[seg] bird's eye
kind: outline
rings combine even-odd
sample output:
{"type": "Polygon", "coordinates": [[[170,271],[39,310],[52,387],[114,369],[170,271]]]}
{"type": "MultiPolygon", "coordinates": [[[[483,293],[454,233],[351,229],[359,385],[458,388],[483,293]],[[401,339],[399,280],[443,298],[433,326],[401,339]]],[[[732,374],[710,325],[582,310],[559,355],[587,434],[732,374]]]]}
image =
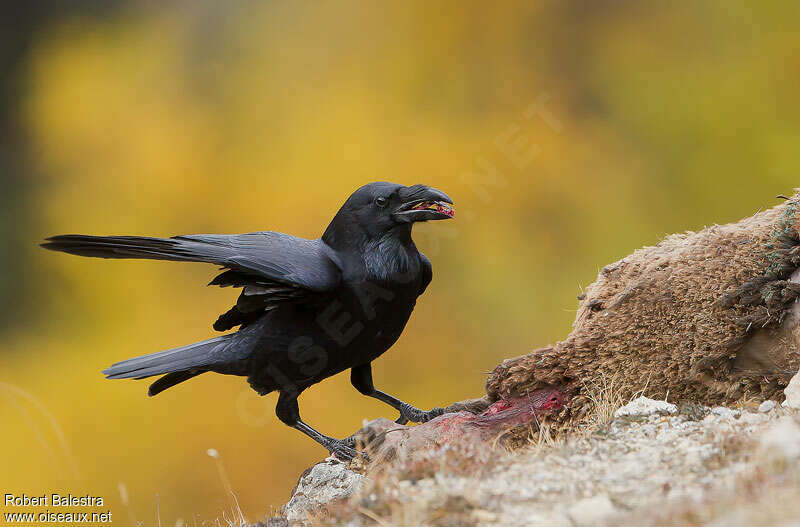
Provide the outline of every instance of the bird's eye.
{"type": "Polygon", "coordinates": [[[379,197],[375,199],[375,204],[379,207],[383,208],[384,207],[388,204],[388,199],[383,197],[379,197]]]}

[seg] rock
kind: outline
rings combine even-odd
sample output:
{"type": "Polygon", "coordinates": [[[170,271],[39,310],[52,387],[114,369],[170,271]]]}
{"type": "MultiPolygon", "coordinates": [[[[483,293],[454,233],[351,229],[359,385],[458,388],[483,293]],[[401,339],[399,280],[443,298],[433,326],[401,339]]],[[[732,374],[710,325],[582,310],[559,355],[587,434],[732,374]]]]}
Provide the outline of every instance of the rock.
{"type": "Polygon", "coordinates": [[[710,523],[706,524],[706,527],[723,527],[748,525],[748,518],[745,512],[741,510],[735,510],[722,515],[721,517],[710,523]]]}
{"type": "Polygon", "coordinates": [[[789,384],[784,391],[786,398],[784,406],[797,410],[800,409],[800,372],[797,372],[791,380],[789,384]]]}
{"type": "Polygon", "coordinates": [[[653,400],[642,396],[635,399],[626,405],[618,409],[615,413],[615,418],[628,417],[644,417],[654,415],[670,415],[678,413],[678,406],[664,401],[653,400]]]}
{"type": "Polygon", "coordinates": [[[767,400],[763,402],[762,402],[758,408],[758,411],[762,413],[768,413],[773,410],[776,406],[775,402],[771,400],[767,400]]]}
{"type": "Polygon", "coordinates": [[[786,416],[780,419],[770,428],[762,434],[759,443],[759,450],[761,454],[767,461],[788,463],[800,458],[800,426],[792,417],[786,416]]]}
{"type": "Polygon", "coordinates": [[[738,418],[741,414],[740,410],[734,410],[724,407],[716,407],[711,410],[712,414],[720,418],[727,419],[731,419],[738,418]]]}
{"type": "MultiPolygon", "coordinates": [[[[524,527],[575,527],[575,522],[566,514],[559,512],[554,512],[551,514],[543,514],[529,520],[531,522],[524,527]]],[[[478,525],[504,525],[501,523],[495,522],[493,523],[478,523],[478,525]]]]}
{"type": "Polygon", "coordinates": [[[365,477],[348,469],[347,465],[334,458],[328,458],[323,462],[316,465],[302,475],[296,487],[290,500],[285,507],[284,515],[289,522],[301,522],[307,520],[307,513],[334,500],[347,497],[360,489],[364,478],[365,477]]]}
{"type": "MultiPolygon", "coordinates": [[[[449,414],[452,429],[436,432],[450,437],[452,431],[460,439],[443,443],[428,435],[438,429],[431,422],[407,429],[387,419],[374,420],[356,434],[360,446],[383,439],[383,447],[391,447],[401,454],[385,461],[372,454],[363,480],[332,459],[303,476],[285,513],[294,521],[287,525],[279,518],[258,527],[295,527],[306,520],[309,509],[321,523],[357,527],[377,526],[379,517],[385,525],[493,525],[507,527],[573,527],[601,525],[663,525],[667,518],[703,518],[708,526],[779,524],[783,521],[800,518],[800,503],[788,498],[800,492],[800,484],[790,471],[800,463],[800,416],[775,409],[770,413],[719,408],[713,413],[703,407],[696,415],[709,414],[700,421],[687,419],[681,404],[678,415],[620,419],[609,427],[605,422],[597,433],[571,435],[568,446],[540,444],[513,454],[472,441],[471,425],[458,414],[449,414]],[[362,489],[341,500],[350,485],[362,489]],[[752,489],[754,494],[743,499],[743,488],[752,489]],[[331,508],[322,506],[332,499],[340,502],[331,508]],[[767,520],[758,524],[753,518],[764,515],[767,520]],[[418,444],[415,433],[427,440],[418,444]]],[[[491,418],[510,411],[508,400],[478,422],[493,426],[491,418]]],[[[438,425],[449,418],[441,416],[438,425]]]]}
{"type": "Polygon", "coordinates": [[[758,413],[745,412],[740,416],[740,421],[748,425],[756,425],[762,423],[766,417],[758,413]]]}
{"type": "Polygon", "coordinates": [[[679,414],[689,421],[701,421],[710,414],[710,409],[703,405],[688,401],[682,401],[679,406],[679,414]]]}
{"type": "Polygon", "coordinates": [[[587,527],[596,525],[616,513],[617,509],[607,495],[599,495],[591,498],[584,499],[577,502],[569,508],[567,513],[574,524],[578,527],[587,527]]]}
{"type": "Polygon", "coordinates": [[[279,517],[277,518],[267,518],[263,521],[251,525],[251,527],[291,527],[289,521],[284,517],[279,517]]]}

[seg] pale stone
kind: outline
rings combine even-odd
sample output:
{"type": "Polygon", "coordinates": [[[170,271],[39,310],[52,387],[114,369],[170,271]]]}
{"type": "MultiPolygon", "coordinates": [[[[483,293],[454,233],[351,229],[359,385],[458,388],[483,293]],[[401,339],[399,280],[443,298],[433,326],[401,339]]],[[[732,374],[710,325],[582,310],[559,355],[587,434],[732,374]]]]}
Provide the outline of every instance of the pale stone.
{"type": "Polygon", "coordinates": [[[759,443],[759,449],[763,457],[770,461],[787,462],[792,462],[800,457],[800,426],[792,417],[786,416],[777,421],[772,427],[762,434],[759,443]]]}
{"type": "Polygon", "coordinates": [[[307,519],[306,512],[328,503],[333,500],[347,497],[360,489],[364,478],[365,477],[348,469],[345,464],[333,458],[328,458],[323,462],[316,465],[307,473],[301,477],[293,494],[284,511],[286,518],[291,522],[301,522],[307,519]]]}
{"type": "Polygon", "coordinates": [[[573,522],[578,527],[588,527],[596,525],[616,513],[617,509],[608,496],[604,495],[599,495],[593,497],[581,500],[572,505],[568,510],[568,515],[573,522]]]}
{"type": "Polygon", "coordinates": [[[789,384],[784,391],[786,398],[784,406],[797,410],[800,409],[800,371],[792,378],[789,384]]]}
{"type": "Polygon", "coordinates": [[[718,417],[725,419],[733,419],[739,417],[741,413],[739,410],[734,410],[724,407],[716,407],[711,410],[712,414],[718,417]]]}
{"type": "Polygon", "coordinates": [[[618,409],[615,413],[615,418],[626,417],[643,417],[655,415],[670,415],[679,413],[676,405],[664,401],[654,400],[642,396],[635,399],[626,405],[618,409]]]}
{"type": "Polygon", "coordinates": [[[758,408],[758,411],[762,413],[768,413],[773,410],[776,406],[776,405],[775,401],[769,400],[765,400],[767,401],[762,402],[758,408]]]}
{"type": "Polygon", "coordinates": [[[756,425],[762,423],[766,417],[758,413],[754,413],[744,412],[740,418],[740,421],[748,425],[756,425]]]}

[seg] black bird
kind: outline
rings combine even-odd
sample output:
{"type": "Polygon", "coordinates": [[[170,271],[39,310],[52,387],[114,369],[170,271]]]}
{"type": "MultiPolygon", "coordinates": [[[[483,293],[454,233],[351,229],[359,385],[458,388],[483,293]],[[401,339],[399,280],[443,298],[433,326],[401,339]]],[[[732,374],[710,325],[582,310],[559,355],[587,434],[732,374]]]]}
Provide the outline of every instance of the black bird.
{"type": "Polygon", "coordinates": [[[363,394],[385,402],[400,412],[399,422],[424,422],[444,413],[440,407],[426,412],[374,388],[370,364],[398,340],[420,296],[432,280],[431,262],[417,250],[411,236],[414,222],[454,218],[453,202],[444,192],[422,185],[406,186],[378,181],[361,187],[348,198],[320,239],[309,240],[275,232],[258,232],[235,235],[192,235],[169,237],[62,235],[49,238],[41,247],[77,255],[104,258],[138,258],[211,263],[226,269],[208,285],[243,288],[235,306],[218,318],[213,327],[220,332],[239,326],[238,331],[186,346],[130,359],[112,365],[103,372],[109,379],[160,377],[149,388],[149,396],[206,372],[246,376],[251,387],[261,395],[279,391],[276,413],[281,421],[309,436],[338,457],[351,460],[356,454],[351,440],[339,440],[322,434],[300,419],[297,398],[303,390],[335,374],[350,368],[352,385],[363,394]]]}

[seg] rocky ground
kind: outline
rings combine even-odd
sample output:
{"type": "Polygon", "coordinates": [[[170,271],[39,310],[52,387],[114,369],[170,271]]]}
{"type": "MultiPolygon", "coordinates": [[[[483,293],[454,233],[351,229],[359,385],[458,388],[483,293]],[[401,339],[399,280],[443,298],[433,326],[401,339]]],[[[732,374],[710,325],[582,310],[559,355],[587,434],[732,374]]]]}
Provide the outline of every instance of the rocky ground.
{"type": "Polygon", "coordinates": [[[332,458],[312,468],[301,479],[281,517],[266,520],[266,525],[424,526],[522,526],[575,527],[600,525],[707,526],[759,526],[800,527],[800,382],[796,376],[785,404],[756,401],[734,408],[674,405],[641,397],[620,408],[606,408],[606,418],[584,431],[552,438],[545,429],[534,435],[528,447],[511,452],[490,443],[449,445],[410,459],[371,465],[366,476],[332,458]]]}

